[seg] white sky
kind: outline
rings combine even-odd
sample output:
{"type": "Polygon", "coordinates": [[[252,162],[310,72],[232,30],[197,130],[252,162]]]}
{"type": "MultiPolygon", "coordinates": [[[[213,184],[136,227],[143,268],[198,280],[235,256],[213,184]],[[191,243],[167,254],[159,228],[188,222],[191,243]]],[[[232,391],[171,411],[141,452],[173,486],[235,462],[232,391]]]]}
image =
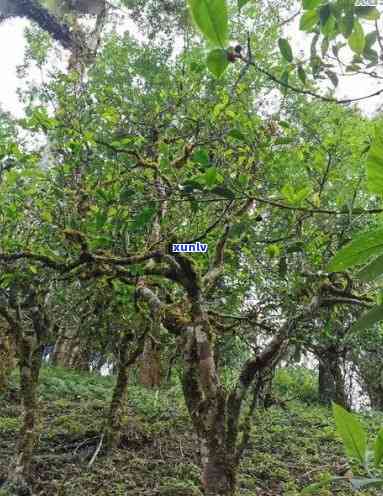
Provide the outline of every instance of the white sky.
{"type": "MultiPolygon", "coordinates": [[[[335,95],[337,99],[358,98],[371,94],[379,90],[382,86],[383,82],[366,75],[358,75],[354,76],[349,76],[339,77],[339,84],[335,95]]],[[[293,50],[294,55],[300,55],[307,60],[310,53],[310,47],[312,36],[305,33],[299,30],[299,21],[300,15],[293,22],[285,28],[284,36],[288,38],[293,50]]],[[[362,109],[364,113],[370,115],[377,111],[383,104],[383,94],[360,102],[357,105],[362,109]]],[[[362,21],[363,27],[366,34],[374,30],[374,23],[369,21],[362,21]]],[[[345,62],[345,54],[350,62],[353,55],[350,49],[345,49],[341,51],[341,59],[345,62]]],[[[323,88],[332,87],[330,82],[326,81],[323,88]]],[[[339,69],[335,66],[332,70],[339,75],[339,69]]],[[[320,42],[318,42],[318,50],[320,53],[320,42]]]]}
{"type": "MultiPolygon", "coordinates": [[[[16,70],[17,66],[22,64],[24,59],[25,42],[23,32],[28,23],[27,21],[20,19],[12,19],[2,23],[0,27],[0,45],[2,49],[0,56],[0,106],[3,110],[11,112],[14,116],[19,117],[23,115],[22,109],[22,105],[19,101],[16,91],[18,86],[20,86],[20,82],[17,78],[16,70]]],[[[362,96],[372,93],[380,88],[379,82],[367,76],[358,76],[356,77],[345,77],[341,78],[337,95],[338,98],[353,98],[362,96]]],[[[309,48],[308,38],[298,30],[298,19],[288,30],[286,34],[290,41],[295,53],[302,51],[307,52],[309,48]]],[[[359,104],[365,113],[370,114],[376,111],[383,102],[383,96],[378,96],[365,101],[359,104]]],[[[40,76],[39,72],[37,71],[31,75],[34,79],[39,80],[40,76]]],[[[129,31],[136,31],[133,26],[129,25],[129,31]]]]}
{"type": "MultiPolygon", "coordinates": [[[[21,82],[17,77],[17,66],[22,65],[24,61],[25,45],[24,29],[29,25],[29,21],[18,18],[4,21],[0,25],[0,45],[3,49],[0,53],[0,108],[11,113],[15,117],[23,117],[23,106],[20,102],[17,93],[17,88],[21,87],[21,82]]],[[[116,27],[118,32],[127,30],[138,39],[142,39],[142,35],[139,32],[135,24],[130,20],[125,18],[121,27],[116,27]]],[[[29,75],[29,79],[36,81],[41,81],[41,75],[39,70],[35,69],[29,75]]]]}
{"type": "Polygon", "coordinates": [[[13,19],[5,22],[0,26],[0,45],[2,48],[0,56],[0,105],[2,109],[10,112],[16,116],[22,116],[22,106],[19,101],[16,93],[16,89],[20,83],[16,76],[16,67],[23,63],[25,45],[23,32],[28,22],[20,19],[13,19]]]}

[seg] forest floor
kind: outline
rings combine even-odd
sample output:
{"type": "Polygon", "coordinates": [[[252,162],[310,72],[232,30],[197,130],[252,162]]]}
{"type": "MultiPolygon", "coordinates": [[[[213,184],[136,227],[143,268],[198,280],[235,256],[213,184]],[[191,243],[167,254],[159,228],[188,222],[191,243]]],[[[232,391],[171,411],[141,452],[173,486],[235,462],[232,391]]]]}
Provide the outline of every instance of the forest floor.
{"type": "MultiPolygon", "coordinates": [[[[118,450],[106,456],[101,452],[91,467],[87,467],[99,441],[113,386],[113,378],[48,368],[43,370],[40,390],[41,404],[41,420],[39,444],[36,450],[33,469],[35,495],[58,496],[126,496],[196,496],[201,494],[198,489],[200,472],[197,455],[197,445],[177,384],[153,393],[135,385],[130,386],[127,413],[124,422],[122,441],[118,450]]],[[[273,495],[295,496],[300,494],[302,488],[328,474],[340,474],[346,463],[342,446],[336,434],[330,411],[316,404],[295,400],[258,412],[255,417],[251,437],[241,467],[239,481],[240,496],[273,495]]],[[[20,423],[20,409],[17,379],[6,395],[0,396],[0,480],[5,477],[10,459],[14,451],[16,436],[20,423]]],[[[374,433],[383,422],[383,414],[365,413],[360,420],[374,433]]],[[[336,494],[340,496],[353,494],[344,486],[331,489],[323,489],[316,494],[323,496],[336,494]]],[[[289,387],[283,379],[280,390],[287,392],[289,387]]],[[[379,494],[367,491],[359,494],[379,494]]]]}

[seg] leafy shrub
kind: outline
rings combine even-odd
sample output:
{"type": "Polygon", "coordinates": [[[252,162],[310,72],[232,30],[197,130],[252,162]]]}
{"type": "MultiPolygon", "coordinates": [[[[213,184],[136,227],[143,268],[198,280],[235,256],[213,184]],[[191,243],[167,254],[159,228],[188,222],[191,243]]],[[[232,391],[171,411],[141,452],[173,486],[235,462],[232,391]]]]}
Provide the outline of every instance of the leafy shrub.
{"type": "Polygon", "coordinates": [[[288,367],[278,369],[274,381],[274,390],[278,396],[282,396],[284,398],[294,398],[309,403],[314,403],[318,401],[317,378],[315,372],[304,367],[288,367]]]}
{"type": "Polygon", "coordinates": [[[344,476],[331,476],[330,474],[321,481],[306,487],[301,494],[315,494],[323,488],[333,483],[342,482],[349,482],[354,490],[359,491],[368,488],[379,488],[383,487],[383,472],[382,468],[383,456],[383,428],[381,428],[376,437],[369,443],[366,430],[357,417],[340,406],[333,403],[333,413],[335,421],[337,434],[340,436],[347,456],[351,464],[357,471],[357,477],[352,474],[344,476]]]}
{"type": "Polygon", "coordinates": [[[21,422],[19,418],[1,417],[0,418],[0,433],[12,432],[16,432],[20,429],[21,422]]]}
{"type": "Polygon", "coordinates": [[[108,401],[110,399],[114,384],[115,379],[112,377],[102,377],[76,371],[50,367],[44,367],[41,372],[40,385],[40,393],[43,398],[47,400],[56,399],[93,399],[95,398],[108,401]]]}

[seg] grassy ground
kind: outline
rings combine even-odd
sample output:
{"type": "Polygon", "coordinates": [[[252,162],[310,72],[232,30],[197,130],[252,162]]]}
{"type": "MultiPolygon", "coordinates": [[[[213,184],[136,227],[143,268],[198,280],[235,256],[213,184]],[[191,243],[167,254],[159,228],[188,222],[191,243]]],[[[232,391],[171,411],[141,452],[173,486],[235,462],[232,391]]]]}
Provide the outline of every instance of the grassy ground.
{"type": "MultiPolygon", "coordinates": [[[[130,386],[128,407],[120,449],[107,456],[100,455],[89,470],[87,465],[96,448],[113,386],[113,379],[47,368],[43,371],[40,391],[41,401],[41,415],[40,438],[33,469],[35,494],[51,496],[115,496],[120,495],[161,496],[199,496],[199,468],[196,453],[197,444],[178,387],[174,386],[154,393],[136,386],[130,386]]],[[[250,442],[241,467],[239,482],[241,496],[262,495],[299,495],[302,488],[328,474],[340,473],[346,461],[329,412],[326,408],[296,400],[285,403],[283,407],[273,407],[256,415],[250,442]]],[[[0,479],[5,477],[9,460],[14,451],[20,411],[16,379],[9,393],[0,398],[0,479]]],[[[383,414],[362,415],[362,420],[373,433],[383,421],[383,414]]],[[[342,496],[352,494],[347,487],[323,490],[317,494],[324,496],[335,494],[342,496]]],[[[284,392],[293,387],[284,376],[278,387],[284,392]]],[[[303,385],[309,395],[309,385],[303,385]]]]}

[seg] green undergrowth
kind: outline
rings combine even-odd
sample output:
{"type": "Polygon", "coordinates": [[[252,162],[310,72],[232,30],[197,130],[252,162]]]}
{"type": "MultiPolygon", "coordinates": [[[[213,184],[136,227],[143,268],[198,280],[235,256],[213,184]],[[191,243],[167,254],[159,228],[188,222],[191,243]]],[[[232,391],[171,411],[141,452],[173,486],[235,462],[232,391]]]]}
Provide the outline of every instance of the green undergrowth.
{"type": "MultiPolygon", "coordinates": [[[[97,446],[114,384],[114,378],[50,368],[45,368],[42,373],[40,390],[41,412],[39,442],[35,455],[33,469],[33,486],[36,494],[50,496],[88,495],[97,496],[131,495],[136,496],[200,496],[199,483],[200,471],[197,453],[197,441],[191,427],[179,386],[173,385],[153,392],[136,385],[130,385],[127,410],[123,422],[123,432],[120,448],[106,456],[101,452],[90,469],[87,466],[97,446]]],[[[283,398],[295,398],[301,386],[303,398],[283,402],[266,410],[260,410],[256,413],[249,442],[246,448],[239,476],[239,496],[275,495],[298,496],[304,487],[330,474],[343,474],[347,469],[347,462],[329,410],[307,400],[314,393],[307,378],[299,386],[285,375],[278,379],[277,394],[283,393],[283,398]]],[[[20,425],[20,407],[16,375],[9,391],[0,398],[0,480],[5,477],[10,458],[14,452],[16,435],[20,425]]],[[[379,413],[367,413],[359,417],[372,434],[383,424],[383,415],[379,413]]],[[[353,494],[347,486],[322,490],[317,494],[321,496],[347,496],[353,494]]],[[[365,491],[364,495],[379,494],[365,491]]]]}
{"type": "Polygon", "coordinates": [[[317,375],[313,370],[309,370],[301,366],[295,366],[297,367],[279,368],[276,373],[274,381],[274,388],[277,395],[283,398],[293,398],[297,400],[311,404],[319,403],[317,387],[317,375]]]}

